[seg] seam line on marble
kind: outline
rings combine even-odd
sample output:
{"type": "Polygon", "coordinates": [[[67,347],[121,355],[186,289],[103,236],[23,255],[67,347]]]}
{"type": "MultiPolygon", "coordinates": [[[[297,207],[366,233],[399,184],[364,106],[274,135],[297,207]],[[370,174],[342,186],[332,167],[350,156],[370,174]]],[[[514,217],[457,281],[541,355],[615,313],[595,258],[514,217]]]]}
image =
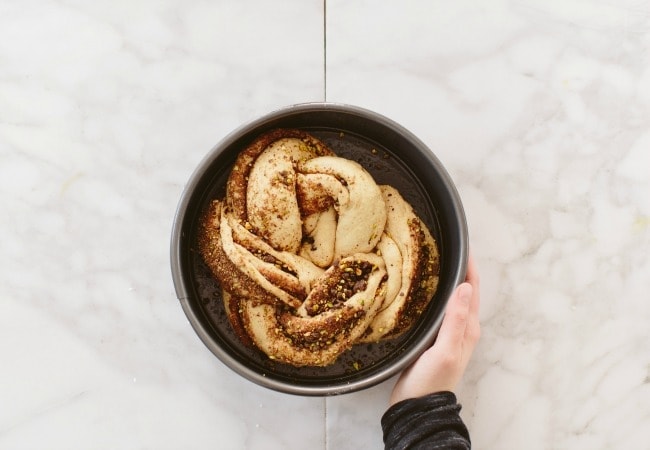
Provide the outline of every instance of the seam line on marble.
{"type": "Polygon", "coordinates": [[[323,406],[324,416],[324,448],[325,450],[329,450],[328,439],[327,415],[327,398],[323,398],[323,402],[324,408],[323,406]]]}
{"type": "Polygon", "coordinates": [[[7,434],[15,429],[23,426],[27,422],[38,419],[62,408],[64,408],[76,402],[86,395],[88,393],[87,389],[79,392],[73,393],[62,398],[51,402],[41,407],[27,413],[24,417],[20,417],[12,423],[7,424],[4,428],[0,428],[0,435],[7,434]]]}
{"type": "Polygon", "coordinates": [[[327,102],[327,0],[323,0],[323,42],[324,46],[323,55],[323,83],[324,87],[323,94],[323,100],[327,102]]]}

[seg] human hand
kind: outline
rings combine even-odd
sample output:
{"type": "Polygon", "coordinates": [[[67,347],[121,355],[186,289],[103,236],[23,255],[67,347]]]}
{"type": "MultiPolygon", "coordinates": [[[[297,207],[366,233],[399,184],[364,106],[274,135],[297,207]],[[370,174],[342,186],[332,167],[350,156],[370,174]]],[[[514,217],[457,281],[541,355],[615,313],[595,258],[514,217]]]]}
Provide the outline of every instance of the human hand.
{"type": "Polygon", "coordinates": [[[400,376],[392,392],[390,399],[390,405],[409,398],[420,397],[431,393],[443,391],[453,391],[463,374],[480,336],[479,311],[480,297],[478,272],[473,259],[470,255],[465,283],[459,285],[449,299],[443,321],[436,340],[432,347],[426,351],[408,368],[400,376]]]}

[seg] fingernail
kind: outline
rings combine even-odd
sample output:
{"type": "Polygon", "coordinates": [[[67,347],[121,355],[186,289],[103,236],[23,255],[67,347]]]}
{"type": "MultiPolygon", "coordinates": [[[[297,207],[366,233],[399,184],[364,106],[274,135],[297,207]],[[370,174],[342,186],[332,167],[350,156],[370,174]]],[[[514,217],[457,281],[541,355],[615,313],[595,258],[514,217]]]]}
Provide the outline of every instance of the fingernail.
{"type": "Polygon", "coordinates": [[[461,301],[465,304],[469,304],[472,293],[472,287],[468,283],[464,283],[459,286],[459,297],[461,301]]]}

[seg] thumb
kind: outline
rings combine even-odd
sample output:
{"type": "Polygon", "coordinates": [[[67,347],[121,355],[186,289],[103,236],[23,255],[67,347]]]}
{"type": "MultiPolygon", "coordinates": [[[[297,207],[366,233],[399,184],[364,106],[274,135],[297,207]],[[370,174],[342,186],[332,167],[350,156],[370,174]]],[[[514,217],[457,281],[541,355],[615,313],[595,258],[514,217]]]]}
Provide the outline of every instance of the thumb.
{"type": "Polygon", "coordinates": [[[457,295],[462,306],[469,308],[470,300],[473,292],[473,288],[471,284],[466,281],[458,286],[456,290],[455,295],[457,295]]]}
{"type": "Polygon", "coordinates": [[[441,327],[439,332],[438,339],[440,345],[448,349],[457,347],[462,342],[465,332],[467,326],[471,299],[473,288],[469,283],[465,282],[458,286],[449,300],[441,327]]]}

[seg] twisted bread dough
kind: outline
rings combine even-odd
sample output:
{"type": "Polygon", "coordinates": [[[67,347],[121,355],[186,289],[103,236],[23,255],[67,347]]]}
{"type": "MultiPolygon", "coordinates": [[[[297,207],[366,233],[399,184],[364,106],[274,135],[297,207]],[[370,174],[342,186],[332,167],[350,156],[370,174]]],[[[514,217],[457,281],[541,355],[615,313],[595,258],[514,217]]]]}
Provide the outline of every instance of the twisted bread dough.
{"type": "Polygon", "coordinates": [[[359,342],[373,342],[385,337],[394,337],[410,328],[432,298],[438,283],[438,252],[434,239],[408,203],[391,186],[378,186],[368,172],[356,162],[337,157],[320,141],[300,130],[275,130],[259,137],[239,155],[228,180],[225,200],[213,200],[200,223],[199,246],[203,258],[221,285],[227,314],[235,332],[245,344],[256,346],[271,358],[297,366],[322,366],[330,364],[344,351],[359,342]]]}

